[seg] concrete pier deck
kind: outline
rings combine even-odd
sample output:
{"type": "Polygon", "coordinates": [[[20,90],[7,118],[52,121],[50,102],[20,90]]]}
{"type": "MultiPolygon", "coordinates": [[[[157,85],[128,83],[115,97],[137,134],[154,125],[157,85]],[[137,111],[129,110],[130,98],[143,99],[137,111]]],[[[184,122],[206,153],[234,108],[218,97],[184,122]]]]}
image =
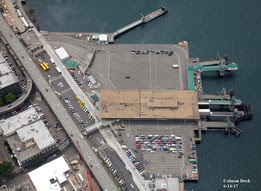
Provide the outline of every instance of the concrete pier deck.
{"type": "Polygon", "coordinates": [[[147,23],[157,18],[158,17],[163,15],[168,12],[166,8],[162,6],[160,8],[149,14],[144,17],[144,21],[142,22],[147,23]]]}
{"type": "Polygon", "coordinates": [[[143,23],[143,21],[144,20],[140,19],[132,23],[130,23],[130,24],[123,27],[117,30],[113,33],[114,38],[115,37],[133,28],[134,28],[143,23]]]}

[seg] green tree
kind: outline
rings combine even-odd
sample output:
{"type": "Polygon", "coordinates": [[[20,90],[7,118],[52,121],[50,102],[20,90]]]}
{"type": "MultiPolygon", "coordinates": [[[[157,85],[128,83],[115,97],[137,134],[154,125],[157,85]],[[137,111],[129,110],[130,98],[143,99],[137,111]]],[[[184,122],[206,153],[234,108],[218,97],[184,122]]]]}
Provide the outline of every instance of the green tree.
{"type": "Polygon", "coordinates": [[[12,163],[5,161],[4,162],[0,164],[0,174],[4,176],[9,175],[7,174],[11,173],[13,168],[12,163]]]}
{"type": "Polygon", "coordinates": [[[7,141],[4,141],[4,145],[7,147],[10,147],[7,141]]]}
{"type": "Polygon", "coordinates": [[[0,107],[4,105],[4,99],[3,101],[2,97],[0,97],[0,107]]]}
{"type": "Polygon", "coordinates": [[[38,157],[34,158],[34,163],[36,166],[40,166],[44,161],[44,158],[41,156],[36,156],[38,157]]]}
{"type": "Polygon", "coordinates": [[[5,95],[5,99],[6,103],[12,103],[15,99],[16,98],[14,94],[11,92],[9,92],[9,93],[5,95]]]}

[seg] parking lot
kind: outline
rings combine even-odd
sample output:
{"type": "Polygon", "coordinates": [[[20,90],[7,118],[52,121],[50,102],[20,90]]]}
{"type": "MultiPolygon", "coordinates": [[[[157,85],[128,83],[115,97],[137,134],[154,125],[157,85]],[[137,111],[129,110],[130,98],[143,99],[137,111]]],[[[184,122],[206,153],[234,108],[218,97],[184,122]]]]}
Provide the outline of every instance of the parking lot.
{"type": "MultiPolygon", "coordinates": [[[[86,128],[90,126],[94,121],[93,117],[89,115],[88,108],[85,108],[83,104],[79,102],[80,101],[75,98],[77,97],[71,89],[67,82],[66,81],[60,73],[55,69],[56,65],[50,61],[50,57],[45,53],[44,52],[40,55],[39,55],[37,59],[41,59],[41,61],[48,63],[49,69],[45,71],[41,70],[46,74],[45,76],[49,78],[49,81],[53,87],[63,99],[64,102],[66,106],[71,113],[75,120],[82,128],[86,128]]],[[[71,75],[73,74],[75,79],[79,79],[79,75],[78,72],[74,71],[70,71],[71,75]]],[[[80,79],[76,81],[80,82],[80,79]]]]}
{"type": "Polygon", "coordinates": [[[186,69],[187,57],[186,59],[187,50],[174,45],[136,45],[132,44],[124,45],[115,45],[110,45],[110,49],[105,47],[102,51],[96,52],[96,55],[91,66],[91,73],[100,84],[107,89],[148,89],[183,89],[186,85],[186,69]]]}
{"type": "Polygon", "coordinates": [[[193,129],[197,127],[197,124],[192,122],[164,121],[125,121],[125,130],[121,130],[121,135],[119,138],[124,142],[121,144],[126,144],[132,151],[140,161],[142,159],[146,174],[146,178],[150,179],[154,177],[174,177],[191,178],[197,176],[196,155],[196,148],[195,143],[193,139],[193,129]],[[192,163],[189,159],[189,157],[196,161],[192,163]]]}

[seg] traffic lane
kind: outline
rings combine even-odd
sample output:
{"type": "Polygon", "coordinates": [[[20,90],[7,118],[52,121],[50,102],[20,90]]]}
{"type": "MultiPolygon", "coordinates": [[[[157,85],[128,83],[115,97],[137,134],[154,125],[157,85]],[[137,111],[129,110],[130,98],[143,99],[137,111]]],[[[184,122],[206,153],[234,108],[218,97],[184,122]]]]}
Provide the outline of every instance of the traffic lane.
{"type": "Polygon", "coordinates": [[[132,177],[131,173],[129,173],[125,166],[125,164],[115,151],[110,150],[112,149],[107,148],[103,150],[106,154],[109,159],[110,157],[110,160],[117,171],[122,180],[125,182],[129,190],[133,190],[137,191],[139,190],[133,180],[132,177]],[[132,184],[134,188],[132,188],[131,184],[132,184]]]}
{"type": "Polygon", "coordinates": [[[102,135],[99,131],[98,129],[93,132],[89,134],[88,139],[89,144],[93,146],[94,147],[98,148],[98,147],[102,146],[102,141],[104,141],[104,139],[102,135]]]}
{"type": "Polygon", "coordinates": [[[63,92],[64,91],[68,89],[71,89],[67,82],[66,81],[61,75],[60,77],[59,77],[55,79],[51,80],[51,84],[57,92],[58,92],[62,94],[63,92]]]}

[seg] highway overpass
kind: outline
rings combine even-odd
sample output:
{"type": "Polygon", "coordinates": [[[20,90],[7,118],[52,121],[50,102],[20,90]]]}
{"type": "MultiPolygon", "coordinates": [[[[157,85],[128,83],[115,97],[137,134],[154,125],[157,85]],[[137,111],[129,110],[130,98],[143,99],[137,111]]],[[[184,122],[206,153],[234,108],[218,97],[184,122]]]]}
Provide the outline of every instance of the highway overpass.
{"type": "Polygon", "coordinates": [[[92,149],[91,148],[87,141],[81,138],[81,133],[76,125],[73,121],[71,117],[63,106],[61,102],[56,95],[41,73],[33,62],[28,54],[5,20],[1,14],[0,19],[0,30],[16,54],[19,59],[23,64],[25,68],[29,74],[32,78],[36,86],[43,96],[66,131],[69,134],[72,141],[78,149],[77,140],[79,143],[82,151],[83,157],[86,162],[90,168],[96,178],[100,184],[103,190],[114,191],[118,190],[117,186],[116,186],[105,169],[102,165],[92,149]]]}

